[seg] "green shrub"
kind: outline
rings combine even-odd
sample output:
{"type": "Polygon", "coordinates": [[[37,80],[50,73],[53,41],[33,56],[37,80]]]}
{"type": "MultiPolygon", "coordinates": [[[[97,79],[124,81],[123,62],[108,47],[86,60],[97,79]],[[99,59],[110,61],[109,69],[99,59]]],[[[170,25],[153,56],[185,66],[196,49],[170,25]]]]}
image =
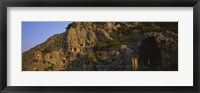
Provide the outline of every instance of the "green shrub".
{"type": "Polygon", "coordinates": [[[49,47],[45,47],[42,52],[43,53],[49,53],[51,50],[51,48],[49,47]]]}

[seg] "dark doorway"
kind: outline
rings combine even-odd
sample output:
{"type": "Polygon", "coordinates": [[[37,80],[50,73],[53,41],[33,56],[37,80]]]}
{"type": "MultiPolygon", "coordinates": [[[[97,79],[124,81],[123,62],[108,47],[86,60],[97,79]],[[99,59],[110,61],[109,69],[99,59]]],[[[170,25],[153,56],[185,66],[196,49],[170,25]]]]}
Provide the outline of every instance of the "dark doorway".
{"type": "Polygon", "coordinates": [[[159,48],[158,47],[157,43],[155,39],[155,37],[148,37],[144,39],[141,44],[139,51],[140,51],[139,54],[139,65],[141,70],[161,70],[161,66],[162,62],[161,61],[161,53],[159,48]]]}

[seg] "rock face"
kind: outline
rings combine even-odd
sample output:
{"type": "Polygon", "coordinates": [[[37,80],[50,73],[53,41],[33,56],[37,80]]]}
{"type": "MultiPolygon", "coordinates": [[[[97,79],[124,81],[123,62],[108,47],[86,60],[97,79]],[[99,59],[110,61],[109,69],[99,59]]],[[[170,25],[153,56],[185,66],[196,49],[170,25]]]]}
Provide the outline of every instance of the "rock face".
{"type": "Polygon", "coordinates": [[[64,69],[66,57],[63,51],[63,38],[65,34],[66,33],[60,33],[62,34],[57,34],[49,38],[48,40],[41,44],[27,51],[22,54],[22,70],[34,71],[49,70],[62,70],[64,69]]]}
{"type": "Polygon", "coordinates": [[[158,23],[146,22],[145,23],[139,22],[73,22],[67,27],[65,32],[60,34],[55,35],[51,37],[43,43],[27,51],[22,54],[22,70],[27,71],[25,70],[32,71],[43,70],[47,71],[52,70],[81,71],[121,71],[144,70],[178,70],[178,24],[175,22],[158,23]]]}

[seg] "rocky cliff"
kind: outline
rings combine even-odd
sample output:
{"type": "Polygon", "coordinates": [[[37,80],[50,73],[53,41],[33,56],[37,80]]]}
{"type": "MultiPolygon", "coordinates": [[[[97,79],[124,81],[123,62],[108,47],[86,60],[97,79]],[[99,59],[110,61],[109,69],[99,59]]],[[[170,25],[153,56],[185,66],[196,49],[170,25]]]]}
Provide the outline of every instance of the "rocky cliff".
{"type": "Polygon", "coordinates": [[[55,35],[51,37],[43,43],[27,51],[22,54],[22,67],[24,71],[38,71],[64,70],[71,71],[121,71],[144,70],[178,70],[178,22],[73,22],[67,27],[65,32],[60,34],[55,35]]]}

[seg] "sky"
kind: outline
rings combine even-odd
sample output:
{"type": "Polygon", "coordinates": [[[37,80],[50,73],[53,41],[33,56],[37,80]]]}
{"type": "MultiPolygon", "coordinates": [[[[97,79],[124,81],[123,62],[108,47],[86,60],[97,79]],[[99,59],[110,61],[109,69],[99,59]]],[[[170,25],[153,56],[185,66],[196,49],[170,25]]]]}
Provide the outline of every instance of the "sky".
{"type": "Polygon", "coordinates": [[[34,47],[39,44],[43,43],[45,41],[50,37],[56,34],[58,34],[64,32],[65,32],[66,29],[65,28],[72,22],[22,22],[22,52],[24,52],[34,47]]]}

